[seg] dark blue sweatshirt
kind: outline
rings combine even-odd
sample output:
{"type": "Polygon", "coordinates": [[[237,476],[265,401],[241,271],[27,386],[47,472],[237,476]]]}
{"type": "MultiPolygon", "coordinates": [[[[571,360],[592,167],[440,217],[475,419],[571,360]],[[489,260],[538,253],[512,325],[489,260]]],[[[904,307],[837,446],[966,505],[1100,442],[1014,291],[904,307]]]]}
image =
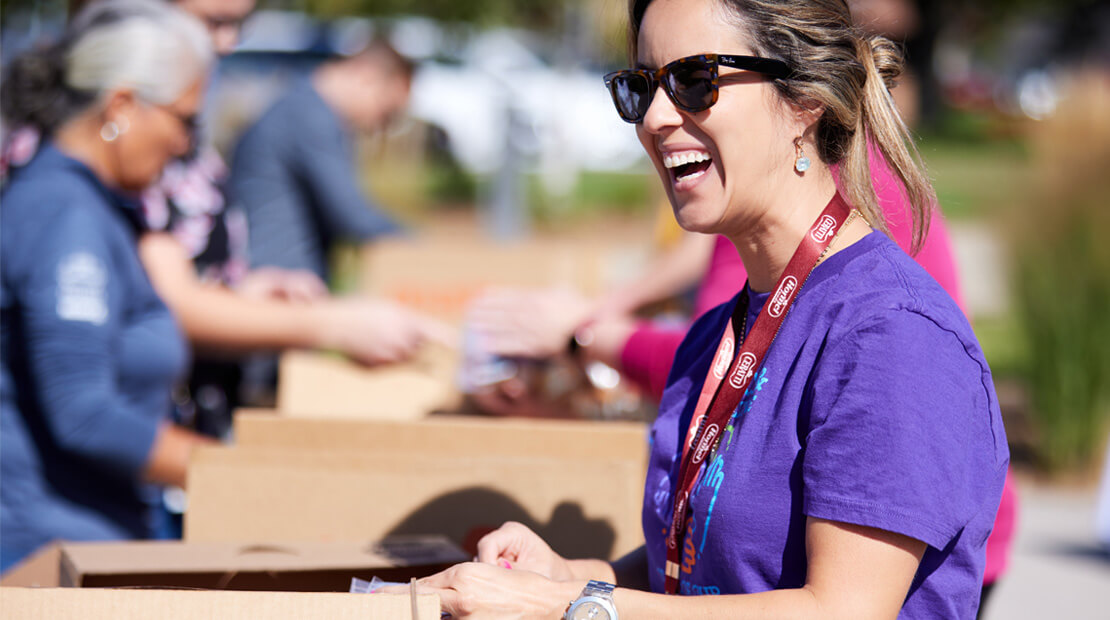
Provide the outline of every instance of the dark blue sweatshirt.
{"type": "Polygon", "coordinates": [[[170,412],[171,387],[185,369],[188,348],[177,324],[152,287],[137,256],[138,204],[107,189],[86,166],[47,143],[27,166],[17,171],[0,197],[0,269],[2,273],[0,347],[0,567],[5,569],[49,540],[107,540],[149,537],[148,488],[141,480],[158,429],[170,412]]]}

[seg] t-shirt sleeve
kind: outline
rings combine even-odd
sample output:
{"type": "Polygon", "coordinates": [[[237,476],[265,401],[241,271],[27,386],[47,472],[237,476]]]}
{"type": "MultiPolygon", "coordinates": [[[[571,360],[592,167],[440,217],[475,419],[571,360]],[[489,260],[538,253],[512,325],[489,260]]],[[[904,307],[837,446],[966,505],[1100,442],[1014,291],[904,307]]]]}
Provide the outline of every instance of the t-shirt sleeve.
{"type": "Polygon", "coordinates": [[[155,413],[136,411],[116,387],[117,361],[126,292],[121,275],[112,272],[112,253],[107,240],[98,234],[98,224],[75,206],[56,219],[51,229],[35,245],[20,282],[21,316],[26,332],[27,357],[37,400],[41,403],[44,424],[59,447],[117,475],[139,477],[144,469],[162,418],[155,413]]]}
{"type": "Polygon", "coordinates": [[[812,405],[803,451],[804,511],[808,516],[877,528],[909,536],[942,550],[976,514],[998,502],[994,484],[1009,460],[989,371],[952,331],[944,329],[927,317],[908,310],[893,310],[865,321],[838,341],[830,343],[814,373],[807,396],[812,405]]]}

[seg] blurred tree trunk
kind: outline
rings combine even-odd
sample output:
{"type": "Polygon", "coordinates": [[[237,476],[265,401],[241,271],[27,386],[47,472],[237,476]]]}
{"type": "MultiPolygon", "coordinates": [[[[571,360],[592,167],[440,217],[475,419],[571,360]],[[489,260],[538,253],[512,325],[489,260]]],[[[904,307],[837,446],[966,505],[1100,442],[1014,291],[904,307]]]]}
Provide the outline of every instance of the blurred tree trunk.
{"type": "Polygon", "coordinates": [[[919,77],[919,108],[918,129],[923,130],[935,129],[940,121],[944,105],[940,86],[936,76],[934,64],[935,48],[943,23],[943,15],[956,8],[947,0],[918,0],[919,16],[919,28],[906,40],[907,61],[913,72],[919,77]]]}

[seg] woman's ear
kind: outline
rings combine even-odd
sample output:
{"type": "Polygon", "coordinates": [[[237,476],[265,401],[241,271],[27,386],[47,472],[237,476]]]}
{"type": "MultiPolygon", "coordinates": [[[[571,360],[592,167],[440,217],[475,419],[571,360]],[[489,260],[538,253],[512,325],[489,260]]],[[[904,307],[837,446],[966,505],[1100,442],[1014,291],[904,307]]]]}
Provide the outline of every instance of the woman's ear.
{"type": "Polygon", "coordinates": [[[818,123],[825,112],[825,106],[815,101],[807,101],[797,104],[790,104],[793,123],[794,122],[798,130],[796,135],[811,135],[816,128],[816,124],[818,123]]]}
{"type": "Polygon", "coordinates": [[[114,122],[122,126],[129,126],[131,119],[135,117],[139,102],[133,91],[129,89],[121,89],[109,92],[106,96],[104,105],[101,112],[103,122],[114,122]]]}

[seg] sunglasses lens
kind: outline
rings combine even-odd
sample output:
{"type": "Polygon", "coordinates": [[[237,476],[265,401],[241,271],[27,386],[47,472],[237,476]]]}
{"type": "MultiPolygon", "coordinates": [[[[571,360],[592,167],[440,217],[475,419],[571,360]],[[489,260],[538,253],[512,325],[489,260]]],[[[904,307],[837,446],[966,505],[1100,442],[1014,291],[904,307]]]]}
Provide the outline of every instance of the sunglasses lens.
{"type": "Polygon", "coordinates": [[[623,119],[630,122],[640,122],[650,105],[652,95],[650,82],[647,77],[638,73],[628,72],[617,75],[612,79],[610,88],[613,99],[618,112],[623,119]]]}
{"type": "Polygon", "coordinates": [[[705,110],[714,103],[715,87],[715,72],[713,66],[701,60],[692,60],[678,63],[670,69],[664,77],[666,89],[671,93],[675,103],[689,111],[694,112],[705,110]]]}

